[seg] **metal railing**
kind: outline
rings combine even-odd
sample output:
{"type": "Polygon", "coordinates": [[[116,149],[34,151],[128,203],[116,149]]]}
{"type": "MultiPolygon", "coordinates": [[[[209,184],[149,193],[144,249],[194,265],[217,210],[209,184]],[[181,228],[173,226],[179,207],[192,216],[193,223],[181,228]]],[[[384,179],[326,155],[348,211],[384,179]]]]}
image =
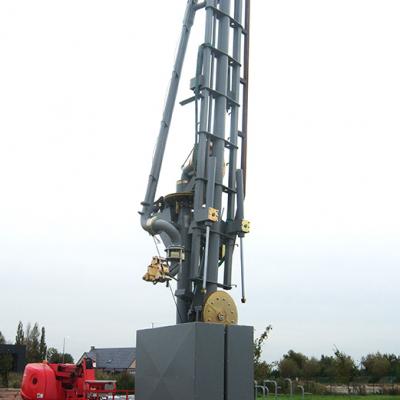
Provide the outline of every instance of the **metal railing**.
{"type": "Polygon", "coordinates": [[[85,398],[89,399],[96,400],[110,399],[115,400],[115,397],[125,397],[125,400],[129,400],[129,395],[134,395],[136,391],[132,390],[123,389],[119,389],[117,390],[87,390],[84,392],[85,398]]]}

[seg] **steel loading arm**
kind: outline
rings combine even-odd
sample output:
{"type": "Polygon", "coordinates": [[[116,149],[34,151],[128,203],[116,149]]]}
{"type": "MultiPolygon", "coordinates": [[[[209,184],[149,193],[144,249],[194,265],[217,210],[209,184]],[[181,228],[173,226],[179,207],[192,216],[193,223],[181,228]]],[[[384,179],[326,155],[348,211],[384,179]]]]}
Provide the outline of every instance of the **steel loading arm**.
{"type": "MultiPolygon", "coordinates": [[[[246,164],[249,25],[250,0],[208,0],[204,2],[188,0],[183,25],[148,182],[145,198],[142,203],[141,226],[153,236],[159,234],[166,247],[166,259],[154,257],[146,276],[154,283],[168,281],[167,275],[178,275],[177,300],[177,323],[204,319],[205,302],[218,288],[231,289],[232,258],[237,236],[241,241],[242,281],[242,302],[244,300],[242,237],[249,231],[249,222],[244,220],[244,207],[246,164]],[[190,83],[195,96],[182,102],[183,105],[195,102],[196,136],[191,158],[183,168],[181,178],[177,184],[177,192],[154,201],[183,65],[191,29],[197,11],[203,8],[206,14],[204,43],[199,47],[196,75],[190,83]],[[224,271],[223,283],[218,283],[218,268],[223,265],[224,271]],[[244,38],[244,59],[242,68],[242,38],[244,38]],[[241,131],[238,126],[241,111],[241,131]],[[241,157],[238,169],[238,151],[241,157]],[[225,165],[225,155],[229,161],[225,165]]],[[[225,320],[219,314],[220,322],[225,320]]]]}
{"type": "Polygon", "coordinates": [[[159,219],[157,216],[153,217],[154,211],[153,207],[164,154],[173,112],[176,100],[183,64],[191,30],[194,20],[195,14],[197,9],[201,8],[202,4],[198,4],[197,0],[188,0],[185,13],[178,49],[170,83],[156,146],[154,154],[145,197],[144,201],[142,202],[141,221],[142,228],[147,231],[152,235],[164,232],[168,235],[174,244],[180,244],[181,240],[180,233],[174,225],[167,221],[159,219]]]}

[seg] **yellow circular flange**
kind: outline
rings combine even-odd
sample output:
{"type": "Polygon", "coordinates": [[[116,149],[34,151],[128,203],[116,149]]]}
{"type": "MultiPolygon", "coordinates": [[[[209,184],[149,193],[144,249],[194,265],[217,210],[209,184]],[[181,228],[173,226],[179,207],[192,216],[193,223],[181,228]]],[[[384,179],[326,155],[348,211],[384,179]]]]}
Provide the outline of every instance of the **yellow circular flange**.
{"type": "Polygon", "coordinates": [[[204,303],[203,310],[203,321],[209,323],[216,323],[228,325],[233,325],[237,324],[238,320],[238,314],[237,310],[236,305],[233,299],[227,292],[223,291],[216,291],[207,296],[204,303]]]}

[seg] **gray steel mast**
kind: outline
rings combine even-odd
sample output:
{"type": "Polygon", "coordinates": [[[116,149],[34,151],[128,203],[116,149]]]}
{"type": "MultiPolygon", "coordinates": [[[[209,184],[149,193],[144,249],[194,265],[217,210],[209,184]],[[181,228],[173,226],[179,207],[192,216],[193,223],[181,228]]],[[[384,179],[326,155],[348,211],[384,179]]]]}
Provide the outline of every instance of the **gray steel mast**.
{"type": "Polygon", "coordinates": [[[238,237],[240,237],[242,290],[242,301],[245,301],[244,290],[243,237],[249,230],[249,222],[244,219],[244,209],[247,139],[248,67],[250,0],[207,0],[203,2],[188,0],[179,44],[147,187],[145,198],[142,203],[141,226],[152,235],[160,235],[166,248],[165,260],[155,257],[145,279],[154,283],[168,281],[172,276],[177,278],[177,323],[205,320],[203,313],[206,298],[220,288],[227,290],[232,289],[232,265],[234,248],[238,237]],[[178,89],[182,69],[191,29],[197,12],[203,8],[206,14],[204,43],[199,47],[196,74],[190,84],[195,96],[181,102],[182,106],[194,102],[195,114],[195,141],[190,158],[182,168],[182,175],[177,183],[177,192],[155,199],[156,191],[178,89]],[[223,267],[223,282],[218,282],[218,269],[223,267]]]}

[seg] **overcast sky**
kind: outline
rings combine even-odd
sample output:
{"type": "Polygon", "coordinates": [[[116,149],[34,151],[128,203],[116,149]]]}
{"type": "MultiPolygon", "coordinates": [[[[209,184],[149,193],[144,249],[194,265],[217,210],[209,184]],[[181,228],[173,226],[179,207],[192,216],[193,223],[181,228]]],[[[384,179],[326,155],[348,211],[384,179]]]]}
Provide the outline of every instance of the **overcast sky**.
{"type": "MultiPolygon", "coordinates": [[[[48,345],[61,349],[66,336],[66,351],[78,357],[92,345],[103,347],[134,346],[136,329],[174,324],[175,308],[168,288],[148,284],[141,279],[155,250],[153,240],[140,227],[137,211],[143,198],[186,1],[20,0],[0,1],[0,329],[9,341],[14,340],[18,320],[46,326],[48,345]]],[[[245,240],[248,303],[241,306],[239,289],[232,292],[238,303],[240,323],[254,325],[257,336],[268,323],[274,326],[263,355],[267,361],[274,361],[291,348],[309,355],[331,354],[334,346],[360,360],[361,355],[375,351],[400,353],[399,281],[400,249],[400,118],[400,3],[396,0],[252,0],[252,20],[248,190],[246,202],[246,216],[252,223],[252,231],[245,240]]],[[[176,107],[158,194],[173,192],[180,166],[193,142],[193,108],[176,107]]],[[[195,74],[195,56],[203,35],[203,17],[196,19],[178,99],[189,97],[189,81],[195,74]]],[[[233,277],[238,282],[238,262],[233,277]]]]}

